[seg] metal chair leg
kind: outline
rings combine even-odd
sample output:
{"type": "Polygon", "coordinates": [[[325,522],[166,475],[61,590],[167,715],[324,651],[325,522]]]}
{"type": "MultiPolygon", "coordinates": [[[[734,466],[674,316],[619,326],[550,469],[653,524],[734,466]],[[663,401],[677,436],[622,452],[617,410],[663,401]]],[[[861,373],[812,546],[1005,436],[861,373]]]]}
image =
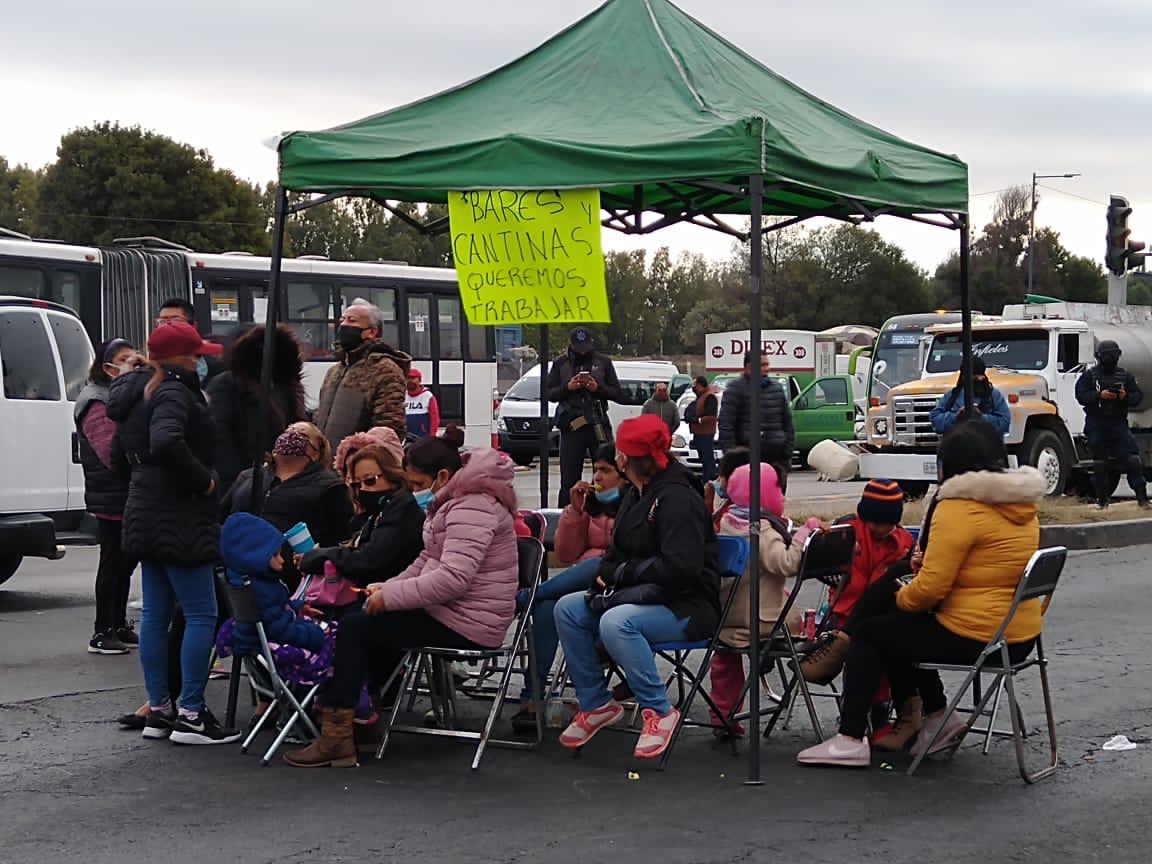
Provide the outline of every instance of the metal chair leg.
{"type": "Polygon", "coordinates": [[[239,654],[234,654],[229,683],[229,690],[225,718],[225,727],[233,728],[236,721],[237,704],[241,678],[240,672],[242,667],[243,659],[239,654]]]}
{"type": "Polygon", "coordinates": [[[403,674],[402,682],[397,698],[394,703],[379,746],[376,755],[377,760],[383,759],[390,735],[403,703],[403,696],[414,684],[413,679],[416,675],[419,659],[413,655],[417,652],[408,651],[399,665],[385,684],[385,690],[393,683],[393,679],[398,675],[403,674]]]}

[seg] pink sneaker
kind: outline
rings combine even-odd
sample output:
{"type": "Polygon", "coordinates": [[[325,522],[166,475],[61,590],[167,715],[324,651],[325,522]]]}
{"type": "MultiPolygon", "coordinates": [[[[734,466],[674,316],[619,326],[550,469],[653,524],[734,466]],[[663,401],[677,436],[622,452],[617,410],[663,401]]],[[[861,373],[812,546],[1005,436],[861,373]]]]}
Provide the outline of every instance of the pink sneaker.
{"type": "Polygon", "coordinates": [[[589,741],[594,734],[604,727],[614,723],[624,714],[624,707],[615,701],[611,701],[592,711],[579,711],[574,715],[570,724],[559,736],[559,742],[563,746],[572,750],[581,747],[589,741]]]}
{"type": "Polygon", "coordinates": [[[859,740],[840,734],[838,734],[820,744],[802,751],[797,755],[797,763],[805,765],[822,765],[844,767],[869,767],[871,763],[870,748],[867,740],[859,740]]]}
{"type": "Polygon", "coordinates": [[[924,718],[922,727],[911,749],[912,756],[919,756],[922,752],[937,730],[943,727],[928,755],[954,749],[960,745],[966,732],[967,722],[954,712],[946,718],[942,716],[945,711],[941,710],[935,714],[924,718]]]}
{"type": "Polygon", "coordinates": [[[642,759],[651,759],[662,755],[669,745],[672,734],[679,720],[680,713],[677,709],[673,708],[666,714],[662,716],[653,709],[647,708],[642,710],[643,726],[634,751],[635,758],[642,759]]]}

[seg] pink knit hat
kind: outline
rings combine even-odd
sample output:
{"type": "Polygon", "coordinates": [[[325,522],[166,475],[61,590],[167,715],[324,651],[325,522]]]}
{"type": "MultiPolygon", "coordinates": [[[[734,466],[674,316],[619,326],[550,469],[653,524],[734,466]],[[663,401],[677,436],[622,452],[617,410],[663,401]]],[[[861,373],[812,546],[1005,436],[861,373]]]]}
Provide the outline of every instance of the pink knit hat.
{"type": "MultiPolygon", "coordinates": [[[[761,510],[780,517],[783,513],[784,498],[778,483],[777,473],[771,465],[760,464],[761,510]]],[[[730,501],[736,507],[746,508],[750,507],[750,479],[751,469],[749,465],[743,465],[736,469],[728,479],[725,487],[730,501]]]]}
{"type": "Polygon", "coordinates": [[[388,427],[375,427],[367,431],[355,433],[343,439],[338,446],[335,461],[336,472],[343,477],[348,459],[358,450],[370,445],[378,445],[384,447],[390,454],[394,455],[398,465],[404,465],[404,451],[402,443],[394,430],[388,427]]]}

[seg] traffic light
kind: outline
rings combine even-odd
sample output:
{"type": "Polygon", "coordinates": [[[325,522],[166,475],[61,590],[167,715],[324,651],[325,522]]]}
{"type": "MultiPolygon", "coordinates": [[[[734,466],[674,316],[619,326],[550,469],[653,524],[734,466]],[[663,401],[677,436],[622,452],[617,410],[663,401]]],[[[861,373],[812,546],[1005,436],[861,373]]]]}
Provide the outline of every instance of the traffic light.
{"type": "Polygon", "coordinates": [[[1146,243],[1129,240],[1131,232],[1127,225],[1128,219],[1133,210],[1125,197],[1114,195],[1110,197],[1107,215],[1107,238],[1106,266],[1109,271],[1118,276],[1122,276],[1129,270],[1139,268],[1147,256],[1143,250],[1146,243]]]}

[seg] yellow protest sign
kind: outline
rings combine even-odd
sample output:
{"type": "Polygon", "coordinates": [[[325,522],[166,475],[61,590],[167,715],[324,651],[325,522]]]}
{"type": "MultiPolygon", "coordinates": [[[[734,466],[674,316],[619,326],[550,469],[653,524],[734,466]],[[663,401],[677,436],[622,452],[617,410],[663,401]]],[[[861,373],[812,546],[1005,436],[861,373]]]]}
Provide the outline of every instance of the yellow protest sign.
{"type": "Polygon", "coordinates": [[[521,191],[493,190],[449,193],[449,218],[453,257],[463,305],[469,322],[475,325],[525,324],[550,324],[610,321],[600,231],[600,206],[598,189],[521,191]]]}

